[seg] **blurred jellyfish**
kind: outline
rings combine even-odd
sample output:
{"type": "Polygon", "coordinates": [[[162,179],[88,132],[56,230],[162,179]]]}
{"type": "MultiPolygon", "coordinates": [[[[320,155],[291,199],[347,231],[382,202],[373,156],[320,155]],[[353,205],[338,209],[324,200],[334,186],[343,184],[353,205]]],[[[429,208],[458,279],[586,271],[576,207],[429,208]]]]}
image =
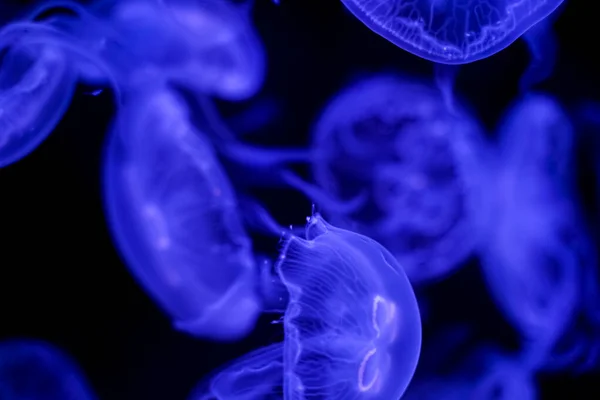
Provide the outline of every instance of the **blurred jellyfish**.
{"type": "Polygon", "coordinates": [[[4,400],[93,400],[95,397],[86,379],[73,360],[57,348],[45,342],[33,340],[9,340],[0,343],[0,398],[4,400]]]}
{"type": "Polygon", "coordinates": [[[405,50],[418,56],[434,62],[449,64],[461,64],[473,62],[490,56],[504,49],[526,32],[533,26],[547,17],[561,4],[563,0],[535,0],[527,2],[511,0],[503,0],[492,3],[479,0],[459,3],[441,0],[429,1],[419,0],[415,1],[399,0],[388,1],[382,0],[342,0],[343,4],[360,20],[373,31],[405,50]]]}
{"type": "Polygon", "coordinates": [[[472,252],[473,236],[464,209],[465,187],[456,167],[455,145],[470,146],[466,138],[480,131],[477,122],[456,106],[450,111],[444,98],[436,89],[416,81],[388,74],[374,76],[356,83],[339,94],[324,110],[314,129],[311,160],[315,183],[332,197],[347,201],[366,193],[366,199],[357,207],[346,210],[336,207],[329,207],[321,201],[320,195],[300,187],[315,202],[322,205],[324,211],[335,225],[369,236],[381,243],[396,257],[414,284],[441,278],[455,269],[472,252]]]}
{"type": "Polygon", "coordinates": [[[475,235],[480,239],[482,270],[492,296],[501,311],[532,349],[532,363],[542,363],[570,324],[579,305],[583,277],[595,258],[570,188],[572,177],[573,127],[563,110],[552,98],[541,95],[529,95],[519,101],[508,111],[499,130],[499,153],[496,159],[482,160],[474,174],[479,174],[479,187],[472,198],[471,210],[475,224],[475,235]]]}
{"type": "Polygon", "coordinates": [[[283,398],[282,388],[283,380],[283,343],[276,343],[251,352],[218,369],[202,380],[193,390],[187,400],[274,400],[283,398]]]}
{"type": "Polygon", "coordinates": [[[192,124],[187,106],[183,100],[168,88],[150,88],[129,99],[114,127],[106,148],[104,167],[104,187],[107,216],[115,241],[131,271],[144,287],[172,317],[177,328],[198,336],[231,341],[244,336],[253,328],[261,308],[256,290],[257,275],[249,238],[243,229],[233,191],[215,156],[209,142],[192,124]]]}
{"type": "Polygon", "coordinates": [[[376,242],[364,236],[328,225],[318,213],[309,218],[306,228],[305,239],[292,235],[285,239],[276,271],[289,293],[289,302],[283,318],[284,329],[283,378],[284,398],[295,399],[343,399],[358,398],[399,399],[408,385],[416,368],[420,351],[421,337],[421,324],[415,295],[405,273],[388,251],[376,242]]]}
{"type": "Polygon", "coordinates": [[[53,131],[68,107],[75,87],[76,75],[70,66],[68,58],[63,51],[42,38],[28,35],[17,35],[10,29],[5,28],[0,33],[0,168],[15,162],[31,152],[53,131]]]}

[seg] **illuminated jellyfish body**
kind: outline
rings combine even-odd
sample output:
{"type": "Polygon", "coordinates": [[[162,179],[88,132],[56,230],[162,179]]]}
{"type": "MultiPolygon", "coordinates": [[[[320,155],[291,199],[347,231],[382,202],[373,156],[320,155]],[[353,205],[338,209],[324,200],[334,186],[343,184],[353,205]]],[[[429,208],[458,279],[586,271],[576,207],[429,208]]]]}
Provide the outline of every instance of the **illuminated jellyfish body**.
{"type": "Polygon", "coordinates": [[[48,343],[34,340],[9,340],[0,343],[0,398],[4,400],[92,400],[96,398],[83,375],[73,360],[61,351],[48,343]]]}
{"type": "Polygon", "coordinates": [[[594,257],[570,188],[572,182],[570,177],[573,145],[573,129],[569,120],[559,105],[552,98],[541,95],[530,95],[518,101],[507,113],[499,130],[500,145],[498,157],[487,165],[482,161],[479,165],[479,188],[472,204],[476,236],[480,239],[482,271],[491,294],[500,310],[528,344],[532,345],[532,363],[542,363],[571,322],[579,306],[582,279],[594,257]]]}
{"type": "MultiPolygon", "coordinates": [[[[120,84],[125,86],[159,80],[170,80],[193,90],[212,95],[228,100],[241,100],[253,96],[261,87],[265,76],[265,50],[251,23],[248,7],[235,5],[227,1],[214,0],[202,1],[169,0],[165,1],[126,0],[120,1],[99,2],[88,9],[73,3],[59,2],[60,7],[69,9],[76,14],[53,19],[54,25],[78,44],[94,54],[110,67],[110,72],[120,84]]],[[[82,80],[97,84],[108,83],[105,70],[101,70],[92,62],[81,59],[79,68],[82,80]]],[[[53,2],[45,7],[51,10],[53,2]]]]}
{"type": "MultiPolygon", "coordinates": [[[[410,80],[391,75],[378,75],[362,80],[341,92],[325,109],[314,127],[312,143],[312,171],[317,185],[333,197],[345,200],[351,199],[366,191],[367,199],[360,207],[349,212],[323,205],[323,210],[334,224],[373,238],[389,250],[399,261],[413,284],[439,279],[454,270],[471,253],[473,246],[472,232],[465,214],[465,187],[456,167],[454,151],[455,142],[469,147],[468,137],[479,131],[478,125],[469,115],[458,110],[450,112],[438,90],[414,80],[410,80]]],[[[318,204],[322,204],[318,195],[304,191],[318,204]]]]}
{"type": "Polygon", "coordinates": [[[5,51],[0,57],[0,167],[16,162],[34,150],[54,129],[67,109],[73,94],[76,81],[76,73],[70,68],[68,58],[61,49],[53,46],[50,41],[40,37],[31,37],[27,35],[16,35],[5,28],[0,33],[0,51],[5,51]]]}
{"type": "Polygon", "coordinates": [[[237,339],[247,334],[254,326],[260,307],[255,285],[257,280],[250,242],[242,226],[232,188],[216,159],[210,144],[191,123],[186,103],[171,90],[160,87],[141,92],[127,101],[107,143],[104,166],[104,186],[107,217],[116,243],[132,273],[144,287],[172,317],[176,327],[197,336],[225,340],[237,339]]]}
{"type": "Polygon", "coordinates": [[[274,400],[283,398],[282,386],[283,382],[283,343],[276,343],[251,352],[218,369],[205,378],[194,388],[187,400],[274,400]]]}
{"type": "Polygon", "coordinates": [[[417,302],[408,278],[391,254],[378,243],[364,236],[331,226],[317,213],[308,220],[305,239],[292,235],[285,239],[276,271],[289,293],[289,301],[283,317],[284,328],[283,385],[285,399],[360,399],[364,398],[399,399],[406,389],[416,368],[421,346],[421,326],[417,302]]]}
{"type": "Polygon", "coordinates": [[[459,3],[440,0],[418,0],[414,1],[400,0],[342,0],[343,4],[370,29],[406,51],[428,60],[446,64],[465,64],[488,57],[502,50],[523,35],[533,26],[546,18],[561,4],[563,0],[534,0],[526,2],[513,0],[503,0],[492,2],[479,0],[459,3]]]}

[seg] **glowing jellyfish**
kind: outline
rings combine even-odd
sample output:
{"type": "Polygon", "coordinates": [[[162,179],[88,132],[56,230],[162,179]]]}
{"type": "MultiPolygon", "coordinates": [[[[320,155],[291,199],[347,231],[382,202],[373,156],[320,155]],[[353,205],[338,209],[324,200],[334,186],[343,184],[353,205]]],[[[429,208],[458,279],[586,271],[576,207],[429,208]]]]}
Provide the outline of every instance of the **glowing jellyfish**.
{"type": "Polygon", "coordinates": [[[500,145],[498,159],[479,164],[479,187],[471,208],[475,224],[475,235],[480,239],[483,274],[493,298],[507,319],[525,340],[538,349],[537,362],[542,362],[572,321],[575,312],[578,308],[583,275],[592,260],[589,241],[570,188],[570,179],[573,144],[573,129],[569,120],[559,105],[551,98],[540,95],[531,95],[520,100],[507,114],[499,130],[500,145]]]}
{"type": "Polygon", "coordinates": [[[493,2],[479,0],[459,3],[442,0],[423,1],[392,0],[342,0],[343,4],[370,29],[401,48],[420,57],[436,62],[448,64],[464,64],[488,57],[504,49],[524,34],[533,26],[547,17],[561,4],[563,0],[534,0],[526,2],[511,0],[504,0],[493,2]]]}
{"type": "Polygon", "coordinates": [[[10,340],[0,343],[0,398],[4,400],[92,400],[96,398],[92,392],[87,381],[73,360],[61,351],[48,343],[34,340],[10,340]]]}
{"type": "Polygon", "coordinates": [[[364,236],[331,226],[317,214],[309,218],[306,228],[305,239],[292,235],[285,239],[276,271],[289,293],[289,301],[283,320],[285,337],[283,358],[284,372],[283,387],[285,399],[338,399],[361,398],[399,399],[408,385],[417,365],[421,342],[421,326],[417,302],[408,278],[391,254],[378,243],[364,236]]]}
{"type": "Polygon", "coordinates": [[[439,91],[413,79],[409,80],[393,75],[378,75],[362,80],[341,92],[325,109],[314,127],[311,159],[314,178],[318,186],[335,198],[346,201],[366,192],[366,199],[360,207],[350,212],[321,203],[319,195],[303,191],[319,205],[335,225],[369,236],[381,243],[397,258],[414,284],[441,278],[455,269],[472,252],[473,242],[471,228],[466,217],[464,204],[466,188],[458,169],[454,149],[459,143],[468,146],[467,138],[479,132],[478,124],[471,116],[459,110],[450,111],[439,91]]]}
{"type": "Polygon", "coordinates": [[[61,49],[53,46],[50,40],[26,35],[17,35],[10,28],[0,31],[0,48],[5,50],[0,59],[0,167],[16,162],[34,150],[54,129],[67,109],[73,94],[77,75],[70,67],[68,58],[61,49]]]}
{"type": "MultiPolygon", "coordinates": [[[[75,14],[53,19],[53,23],[76,45],[86,49],[106,64],[119,85],[130,87],[160,80],[178,83],[190,89],[229,100],[241,100],[253,96],[261,87],[265,76],[265,51],[251,23],[248,6],[237,6],[227,1],[214,0],[201,2],[180,0],[159,1],[127,0],[118,2],[100,2],[87,8],[75,3],[66,2],[57,4],[75,14]]],[[[88,60],[82,60],[78,62],[82,80],[97,84],[107,84],[106,69],[99,69],[95,63],[88,60]]],[[[45,9],[51,9],[56,5],[49,3],[45,9]]]]}
{"type": "Polygon", "coordinates": [[[257,278],[250,242],[242,226],[232,188],[216,159],[210,144],[192,124],[186,103],[172,91],[161,87],[138,93],[127,102],[108,142],[104,166],[104,186],[107,216],[115,240],[129,268],[145,288],[172,317],[176,327],[195,335],[215,339],[227,340],[240,338],[252,329],[260,310],[255,286],[257,278]]]}
{"type": "Polygon", "coordinates": [[[256,400],[283,399],[282,389],[283,379],[283,343],[277,343],[251,352],[218,369],[202,380],[193,390],[187,400],[256,400]]]}

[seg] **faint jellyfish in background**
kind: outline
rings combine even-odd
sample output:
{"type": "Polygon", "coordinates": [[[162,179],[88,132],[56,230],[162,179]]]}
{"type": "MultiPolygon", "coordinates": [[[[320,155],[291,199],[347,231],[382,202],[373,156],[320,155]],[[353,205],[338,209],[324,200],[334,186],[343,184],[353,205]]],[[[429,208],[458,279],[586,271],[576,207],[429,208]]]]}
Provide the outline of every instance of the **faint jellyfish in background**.
{"type": "Polygon", "coordinates": [[[41,341],[25,339],[0,341],[0,399],[7,400],[91,400],[96,398],[83,374],[73,360],[59,349],[47,343],[41,341]]]}
{"type": "Polygon", "coordinates": [[[128,101],[115,124],[106,148],[104,166],[104,192],[107,216],[115,241],[131,271],[144,287],[171,316],[177,328],[197,336],[223,340],[233,340],[243,337],[252,330],[262,307],[256,290],[257,273],[249,239],[243,228],[232,187],[220,166],[209,142],[192,124],[186,103],[170,89],[158,87],[139,93],[128,101]]]}
{"type": "Polygon", "coordinates": [[[398,399],[406,389],[416,368],[421,346],[421,325],[416,298],[410,283],[403,270],[389,252],[378,243],[364,236],[328,225],[318,213],[308,219],[304,239],[293,235],[284,239],[276,271],[289,293],[289,301],[283,317],[284,330],[283,379],[284,398],[325,398],[332,399],[363,398],[398,399]]]}
{"type": "Polygon", "coordinates": [[[16,31],[6,26],[0,33],[0,167],[16,162],[37,148],[56,127],[69,105],[75,88],[76,74],[70,65],[68,56],[48,38],[16,31]]]}
{"type": "MultiPolygon", "coordinates": [[[[358,82],[338,94],[323,111],[313,130],[311,163],[314,178],[318,186],[337,199],[348,200],[366,192],[366,200],[355,210],[347,211],[323,205],[323,210],[336,225],[371,237],[379,242],[397,258],[414,285],[442,278],[459,266],[472,251],[474,241],[464,206],[466,188],[456,166],[457,162],[454,152],[455,142],[468,146],[467,138],[480,130],[474,118],[456,107],[451,113],[439,91],[434,88],[416,81],[389,74],[375,76],[358,82]]],[[[316,203],[320,203],[318,195],[304,190],[316,203]]]]}
{"type": "Polygon", "coordinates": [[[256,350],[236,359],[213,372],[199,383],[188,397],[188,400],[256,400],[283,399],[282,389],[283,381],[283,343],[276,343],[256,350]]]}
{"type": "Polygon", "coordinates": [[[342,0],[343,4],[370,29],[406,51],[428,60],[446,64],[464,64],[486,58],[502,50],[523,35],[533,26],[546,18],[561,4],[563,0],[534,0],[527,2],[511,0],[503,0],[492,3],[480,0],[459,3],[440,0],[431,1],[419,0],[415,1],[399,0],[342,0]]]}
{"type": "Polygon", "coordinates": [[[499,148],[495,158],[479,161],[477,169],[472,168],[472,177],[478,174],[479,187],[473,192],[470,206],[475,228],[474,234],[479,240],[482,271],[490,292],[498,307],[522,338],[529,349],[530,364],[545,363],[557,342],[571,324],[580,304],[583,278],[589,269],[595,267],[595,255],[578,209],[572,188],[572,169],[574,133],[570,120],[555,100],[545,95],[529,95],[519,101],[508,111],[499,128],[499,148]]]}

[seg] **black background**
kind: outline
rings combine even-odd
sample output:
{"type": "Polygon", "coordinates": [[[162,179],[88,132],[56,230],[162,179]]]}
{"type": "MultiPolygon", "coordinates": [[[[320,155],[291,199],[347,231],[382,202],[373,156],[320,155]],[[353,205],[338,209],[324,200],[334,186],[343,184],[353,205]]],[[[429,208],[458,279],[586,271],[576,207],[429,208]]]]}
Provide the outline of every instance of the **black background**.
{"type": "MultiPolygon", "coordinates": [[[[48,340],[69,352],[79,362],[100,399],[183,399],[195,383],[213,368],[256,347],[280,340],[280,327],[263,318],[252,336],[237,344],[214,344],[195,339],[173,330],[169,320],[147,296],[124,267],[111,241],[103,214],[100,186],[101,151],[105,130],[115,112],[110,92],[89,96],[89,88],[80,88],[58,129],[36,150],[23,160],[0,170],[0,339],[12,337],[33,337],[48,340]]],[[[407,53],[374,34],[348,13],[339,1],[318,1],[282,0],[280,6],[265,0],[255,0],[254,19],[267,50],[269,60],[266,85],[256,98],[236,105],[219,103],[224,115],[235,116],[261,99],[275,99],[281,111],[262,135],[246,138],[256,144],[305,146],[312,123],[330,96],[360,75],[391,69],[431,77],[433,65],[407,53]]],[[[597,16],[586,1],[570,1],[565,6],[555,26],[559,39],[559,60],[553,77],[538,88],[558,96],[568,109],[584,99],[600,99],[597,16]]],[[[489,59],[461,67],[456,90],[474,107],[485,125],[492,128],[505,107],[517,96],[519,78],[529,59],[523,41],[519,41],[489,59]]],[[[471,260],[464,270],[431,290],[433,312],[445,321],[463,321],[475,326],[479,338],[491,338],[509,347],[514,345],[514,338],[488,298],[476,271],[476,260],[471,260]]],[[[578,377],[567,374],[540,377],[542,398],[595,398],[600,391],[591,374],[578,377]]],[[[297,193],[281,191],[258,194],[282,224],[301,223],[310,212],[310,203],[297,193]]],[[[259,250],[275,253],[277,241],[261,238],[257,243],[259,250]]],[[[582,190],[589,200],[591,193],[587,171],[582,171],[582,190]]],[[[7,3],[2,19],[8,19],[20,6],[7,3]]]]}

